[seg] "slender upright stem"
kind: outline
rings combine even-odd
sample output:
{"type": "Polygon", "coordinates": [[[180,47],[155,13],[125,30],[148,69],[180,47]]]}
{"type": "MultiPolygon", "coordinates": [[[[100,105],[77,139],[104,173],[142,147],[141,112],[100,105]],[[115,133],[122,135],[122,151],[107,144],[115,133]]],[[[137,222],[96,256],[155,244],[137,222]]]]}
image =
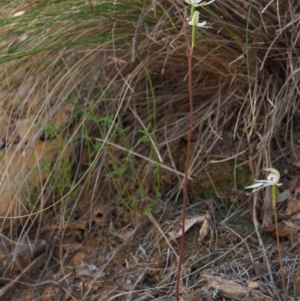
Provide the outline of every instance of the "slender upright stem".
{"type": "Polygon", "coordinates": [[[95,12],[91,2],[91,0],[87,0],[89,7],[91,11],[91,12],[95,12]]]}
{"type": "MultiPolygon", "coordinates": [[[[175,295],[176,301],[180,301],[180,288],[181,270],[183,259],[184,254],[185,232],[186,206],[187,208],[187,195],[188,173],[190,161],[191,149],[191,142],[193,125],[194,121],[193,102],[192,77],[192,60],[193,52],[190,48],[189,40],[189,36],[187,27],[187,23],[184,16],[178,6],[175,0],[171,0],[176,9],[184,25],[184,31],[186,51],[188,59],[188,80],[189,93],[190,115],[189,130],[188,134],[187,149],[185,167],[184,175],[183,194],[182,222],[181,230],[182,232],[180,247],[180,252],[178,262],[177,275],[175,289],[175,295]]],[[[191,13],[195,12],[195,8],[193,5],[192,8],[191,13]]]]}
{"type": "Polygon", "coordinates": [[[188,73],[189,99],[190,110],[189,117],[189,127],[187,143],[187,149],[185,165],[183,184],[183,198],[182,219],[181,231],[182,231],[180,246],[180,252],[179,256],[177,273],[176,286],[175,288],[176,292],[176,301],[180,300],[179,296],[180,292],[179,293],[181,274],[181,270],[183,259],[184,254],[185,234],[185,226],[186,212],[188,193],[188,174],[190,162],[192,133],[194,121],[193,103],[192,76],[192,60],[193,52],[189,48],[189,44],[187,41],[187,37],[188,35],[186,22],[184,28],[185,29],[186,43],[186,48],[188,59],[188,73]]]}
{"type": "Polygon", "coordinates": [[[280,266],[280,270],[282,283],[282,287],[285,301],[288,301],[287,294],[286,286],[285,282],[285,278],[284,274],[281,249],[279,238],[278,218],[276,205],[277,203],[277,187],[278,186],[274,185],[272,187],[272,202],[273,212],[274,216],[276,233],[277,247],[279,260],[280,266]]]}

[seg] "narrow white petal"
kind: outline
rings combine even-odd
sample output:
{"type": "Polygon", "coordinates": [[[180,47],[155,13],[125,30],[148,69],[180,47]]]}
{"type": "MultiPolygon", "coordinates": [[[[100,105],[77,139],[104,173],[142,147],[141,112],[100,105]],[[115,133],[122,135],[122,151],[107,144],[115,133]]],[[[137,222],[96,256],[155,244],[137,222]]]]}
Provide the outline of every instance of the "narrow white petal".
{"type": "Polygon", "coordinates": [[[204,27],[205,26],[207,22],[205,21],[203,22],[201,22],[196,25],[199,27],[204,27]]]}
{"type": "Polygon", "coordinates": [[[191,5],[195,5],[194,6],[200,3],[202,0],[185,0],[185,2],[191,5]]]}
{"type": "Polygon", "coordinates": [[[267,183],[274,184],[272,181],[268,180],[257,180],[254,182],[261,183],[267,183]]]}
{"type": "Polygon", "coordinates": [[[266,184],[262,183],[258,183],[245,187],[245,189],[250,189],[255,188],[262,187],[266,184]]]}
{"type": "Polygon", "coordinates": [[[206,1],[202,3],[200,3],[202,0],[199,2],[197,2],[201,4],[192,4],[197,7],[198,6],[205,6],[210,4],[214,2],[216,0],[212,0],[208,2],[206,1]]]}
{"type": "MultiPolygon", "coordinates": [[[[265,185],[261,187],[253,190],[252,192],[255,192],[261,189],[262,188],[269,187],[267,186],[272,186],[275,184],[273,183],[266,183],[268,184],[263,184],[265,185]]],[[[277,184],[274,185],[279,186],[277,184]]]]}
{"type": "Polygon", "coordinates": [[[266,186],[263,186],[252,190],[252,193],[256,192],[264,188],[266,186]]]}

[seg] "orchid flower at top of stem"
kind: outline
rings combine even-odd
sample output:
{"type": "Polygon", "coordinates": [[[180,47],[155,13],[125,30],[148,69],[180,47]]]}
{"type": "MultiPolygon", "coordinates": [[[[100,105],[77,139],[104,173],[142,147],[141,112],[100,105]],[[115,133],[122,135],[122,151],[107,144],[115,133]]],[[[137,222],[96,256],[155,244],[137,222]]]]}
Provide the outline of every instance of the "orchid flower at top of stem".
{"type": "Polygon", "coordinates": [[[257,180],[255,184],[245,187],[245,189],[255,189],[251,192],[255,192],[265,187],[270,186],[281,186],[282,184],[283,183],[279,183],[280,178],[280,174],[278,170],[273,168],[267,168],[263,170],[270,171],[271,173],[267,176],[267,180],[257,180]]]}
{"type": "Polygon", "coordinates": [[[199,6],[204,6],[210,4],[214,2],[214,0],[212,0],[207,2],[207,1],[202,2],[202,0],[185,0],[185,2],[191,5],[191,12],[188,24],[192,26],[193,26],[192,31],[192,41],[189,55],[192,56],[193,54],[193,50],[195,45],[196,33],[197,27],[204,27],[206,24],[206,22],[199,22],[199,11],[196,11],[195,8],[199,6]]]}

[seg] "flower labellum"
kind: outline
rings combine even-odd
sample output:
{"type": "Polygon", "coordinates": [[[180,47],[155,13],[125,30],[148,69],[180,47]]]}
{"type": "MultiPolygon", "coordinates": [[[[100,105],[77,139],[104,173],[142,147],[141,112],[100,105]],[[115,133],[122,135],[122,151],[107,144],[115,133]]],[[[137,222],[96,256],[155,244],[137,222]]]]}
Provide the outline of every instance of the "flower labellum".
{"type": "Polygon", "coordinates": [[[267,176],[267,180],[257,180],[255,184],[245,187],[245,189],[250,189],[254,188],[253,192],[260,190],[262,188],[269,186],[274,186],[272,185],[281,186],[282,184],[283,183],[278,183],[280,179],[280,175],[279,171],[273,168],[267,168],[263,170],[270,171],[271,173],[267,176]]]}
{"type": "Polygon", "coordinates": [[[280,177],[280,173],[278,172],[279,171],[273,168],[268,168],[264,170],[268,171],[272,171],[271,172],[267,177],[267,180],[271,181],[275,184],[277,184],[279,181],[280,177]]]}

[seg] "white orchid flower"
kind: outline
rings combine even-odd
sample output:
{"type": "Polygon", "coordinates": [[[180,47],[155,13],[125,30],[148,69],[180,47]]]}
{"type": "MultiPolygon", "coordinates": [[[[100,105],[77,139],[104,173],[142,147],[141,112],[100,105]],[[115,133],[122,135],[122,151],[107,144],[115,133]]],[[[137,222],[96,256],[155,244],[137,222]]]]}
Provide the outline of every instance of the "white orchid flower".
{"type": "Polygon", "coordinates": [[[199,23],[199,11],[195,11],[192,18],[188,23],[188,24],[192,26],[203,27],[206,25],[206,21],[202,22],[199,23]]]}
{"type": "Polygon", "coordinates": [[[216,0],[212,0],[208,2],[206,1],[202,2],[202,0],[185,0],[185,2],[195,7],[201,6],[205,6],[210,4],[214,2],[216,0]]]}
{"type": "Polygon", "coordinates": [[[280,174],[279,171],[273,168],[267,168],[263,170],[270,171],[271,173],[267,176],[267,180],[257,180],[255,184],[245,187],[245,189],[255,189],[251,192],[255,192],[265,187],[270,186],[276,185],[277,186],[281,186],[282,184],[283,183],[279,183],[280,178],[280,174]]]}

